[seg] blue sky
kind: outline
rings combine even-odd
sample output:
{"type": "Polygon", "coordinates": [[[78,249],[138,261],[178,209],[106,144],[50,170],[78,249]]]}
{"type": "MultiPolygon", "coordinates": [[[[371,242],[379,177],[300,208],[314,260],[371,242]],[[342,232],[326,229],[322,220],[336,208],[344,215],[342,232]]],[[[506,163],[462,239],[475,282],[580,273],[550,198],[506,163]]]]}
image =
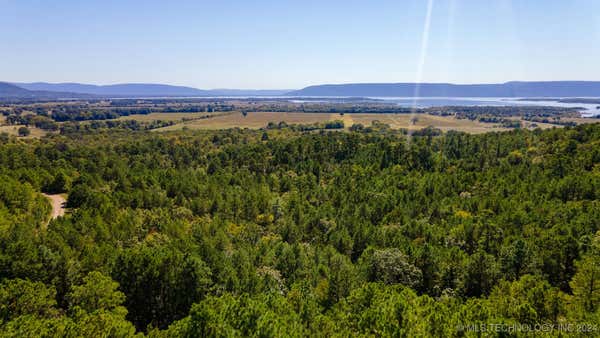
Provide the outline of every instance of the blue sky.
{"type": "Polygon", "coordinates": [[[104,0],[0,0],[0,80],[20,82],[44,81],[97,83],[148,82],[188,85],[200,88],[298,88],[313,84],[361,82],[415,82],[489,83],[516,80],[600,80],[600,1],[594,0],[422,0],[406,1],[304,0],[204,1],[104,0]]]}

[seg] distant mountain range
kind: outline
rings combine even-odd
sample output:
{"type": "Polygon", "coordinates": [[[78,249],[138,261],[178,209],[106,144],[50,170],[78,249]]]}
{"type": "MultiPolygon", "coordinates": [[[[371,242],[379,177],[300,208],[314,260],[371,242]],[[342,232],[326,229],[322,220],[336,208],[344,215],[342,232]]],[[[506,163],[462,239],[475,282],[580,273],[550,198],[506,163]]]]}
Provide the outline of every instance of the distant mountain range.
{"type": "Polygon", "coordinates": [[[40,90],[28,90],[10,83],[0,82],[0,99],[56,99],[79,98],[88,98],[93,97],[93,95],[81,93],[63,92],[40,90]]]}
{"type": "Polygon", "coordinates": [[[30,91],[14,85],[7,83],[0,83],[0,96],[5,97],[26,97],[30,96],[35,95],[34,93],[30,91]]]}
{"type": "Polygon", "coordinates": [[[228,96],[309,96],[324,97],[329,96],[352,97],[412,97],[416,95],[422,97],[600,97],[600,82],[584,81],[555,81],[553,82],[510,82],[499,84],[486,84],[410,83],[371,83],[349,84],[332,84],[311,86],[298,90],[257,90],[223,89],[203,90],[190,87],[159,84],[130,84],[96,85],[73,83],[47,83],[43,82],[27,83],[6,83],[0,82],[0,98],[25,98],[42,99],[75,98],[86,98],[153,97],[195,97],[228,96]]]}
{"type": "Polygon", "coordinates": [[[291,90],[254,90],[232,89],[223,89],[203,90],[190,87],[159,84],[125,84],[103,85],[95,85],[75,83],[54,83],[37,82],[33,83],[12,83],[15,85],[28,90],[35,91],[45,91],[89,94],[101,97],[199,97],[222,96],[276,96],[284,94],[291,90]]]}
{"type": "Polygon", "coordinates": [[[349,97],[356,96],[379,97],[411,97],[415,96],[426,97],[566,97],[583,96],[600,97],[600,82],[582,81],[555,81],[551,82],[508,82],[500,84],[466,84],[426,83],[419,84],[411,83],[382,83],[360,84],[335,84],[310,86],[303,89],[286,93],[291,96],[345,96],[349,97]]]}
{"type": "Polygon", "coordinates": [[[110,96],[125,97],[166,96],[205,96],[209,95],[207,91],[197,89],[189,87],[165,85],[161,84],[125,84],[103,85],[95,85],[75,83],[54,83],[37,82],[33,83],[12,83],[24,89],[35,91],[43,91],[64,92],[81,93],[94,95],[104,97],[110,96]]]}

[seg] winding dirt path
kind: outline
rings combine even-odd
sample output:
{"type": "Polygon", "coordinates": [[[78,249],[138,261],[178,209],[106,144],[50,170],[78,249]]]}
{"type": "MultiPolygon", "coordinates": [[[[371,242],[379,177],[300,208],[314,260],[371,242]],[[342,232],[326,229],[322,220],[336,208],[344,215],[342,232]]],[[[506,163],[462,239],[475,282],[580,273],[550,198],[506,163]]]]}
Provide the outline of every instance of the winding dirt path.
{"type": "Polygon", "coordinates": [[[52,208],[50,220],[48,222],[53,219],[55,219],[60,216],[64,216],[65,212],[66,199],[61,195],[59,194],[55,194],[51,195],[47,194],[43,194],[44,196],[50,200],[52,208]]]}

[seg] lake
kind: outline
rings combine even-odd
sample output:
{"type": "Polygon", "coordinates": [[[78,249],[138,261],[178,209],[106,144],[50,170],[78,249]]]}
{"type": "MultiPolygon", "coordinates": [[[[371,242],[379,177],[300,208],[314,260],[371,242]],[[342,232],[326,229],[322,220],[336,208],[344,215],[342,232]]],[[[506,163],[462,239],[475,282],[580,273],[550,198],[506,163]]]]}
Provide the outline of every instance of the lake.
{"type": "Polygon", "coordinates": [[[489,98],[449,97],[422,97],[418,98],[404,97],[368,97],[374,99],[397,103],[399,105],[407,107],[425,108],[447,106],[546,106],[563,107],[584,108],[581,112],[582,117],[590,117],[600,115],[600,109],[598,109],[599,104],[569,103],[560,102],[550,99],[541,101],[535,100],[529,101],[518,98],[489,98]]]}

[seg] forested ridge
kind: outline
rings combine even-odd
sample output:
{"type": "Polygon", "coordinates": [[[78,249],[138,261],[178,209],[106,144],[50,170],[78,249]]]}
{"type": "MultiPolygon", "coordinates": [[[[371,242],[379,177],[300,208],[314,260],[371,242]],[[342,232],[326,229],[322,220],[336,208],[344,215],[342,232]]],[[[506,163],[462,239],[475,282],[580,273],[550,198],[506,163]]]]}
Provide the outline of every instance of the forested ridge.
{"type": "Polygon", "coordinates": [[[263,130],[187,131],[163,134],[114,130],[49,136],[42,139],[1,138],[0,146],[0,336],[235,336],[285,337],[292,336],[392,336],[405,337],[522,336],[527,332],[476,332],[480,324],[560,325],[577,324],[571,331],[550,330],[536,334],[587,336],[600,333],[600,123],[557,129],[478,134],[453,133],[408,136],[390,131],[352,132],[297,132],[286,129],[263,130]],[[67,193],[68,214],[50,222],[45,228],[51,206],[41,193],[67,193]]]}

